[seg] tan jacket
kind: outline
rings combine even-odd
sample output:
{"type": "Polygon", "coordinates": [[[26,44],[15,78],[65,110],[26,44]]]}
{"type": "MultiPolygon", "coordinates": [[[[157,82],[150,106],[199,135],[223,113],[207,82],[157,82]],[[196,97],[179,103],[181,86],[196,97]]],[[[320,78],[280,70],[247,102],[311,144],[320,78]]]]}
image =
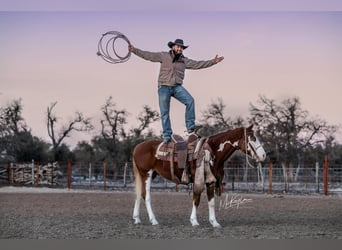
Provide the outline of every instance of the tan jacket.
{"type": "Polygon", "coordinates": [[[174,56],[171,52],[154,52],[144,51],[137,48],[134,48],[132,52],[143,59],[148,60],[154,62],[159,62],[161,63],[159,75],[158,80],[158,86],[165,85],[170,86],[174,86],[178,84],[183,84],[185,73],[185,69],[199,69],[206,68],[212,66],[216,64],[215,59],[208,60],[204,61],[196,61],[183,56],[180,59],[173,63],[174,56]]]}

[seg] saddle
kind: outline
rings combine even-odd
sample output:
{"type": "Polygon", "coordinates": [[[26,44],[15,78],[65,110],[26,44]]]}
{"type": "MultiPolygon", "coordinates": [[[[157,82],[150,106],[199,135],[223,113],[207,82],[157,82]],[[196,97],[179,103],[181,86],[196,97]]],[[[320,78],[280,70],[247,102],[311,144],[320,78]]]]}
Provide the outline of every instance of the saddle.
{"type": "MultiPolygon", "coordinates": [[[[171,178],[175,183],[188,184],[190,183],[189,177],[190,173],[189,168],[190,162],[191,162],[200,158],[203,159],[204,155],[202,148],[206,148],[205,138],[201,138],[198,134],[191,134],[186,142],[180,135],[173,135],[172,139],[169,143],[165,144],[164,142],[160,143],[156,151],[155,157],[160,160],[170,162],[170,170],[171,178]],[[184,170],[180,181],[174,173],[174,164],[177,163],[178,168],[184,170]]],[[[205,167],[206,178],[206,182],[210,183],[215,181],[215,177],[211,173],[208,163],[205,167]]],[[[197,163],[196,168],[197,169],[199,165],[197,163]]]]}
{"type": "Polygon", "coordinates": [[[166,144],[165,142],[160,143],[157,149],[155,157],[160,160],[173,162],[177,163],[178,168],[183,169],[186,167],[187,162],[193,161],[193,160],[197,159],[199,149],[204,140],[197,135],[193,134],[189,136],[188,140],[184,140],[181,136],[173,134],[171,138],[172,138],[170,142],[166,144]]]}

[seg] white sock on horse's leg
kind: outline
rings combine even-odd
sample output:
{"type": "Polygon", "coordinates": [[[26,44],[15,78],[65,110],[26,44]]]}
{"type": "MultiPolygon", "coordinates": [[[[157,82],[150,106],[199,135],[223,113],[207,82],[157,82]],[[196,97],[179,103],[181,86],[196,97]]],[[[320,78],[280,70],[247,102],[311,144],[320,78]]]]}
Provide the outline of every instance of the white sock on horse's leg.
{"type": "Polygon", "coordinates": [[[135,161],[133,159],[133,167],[135,178],[135,190],[136,196],[134,208],[133,213],[134,224],[139,224],[141,223],[140,216],[140,206],[141,202],[143,185],[141,176],[137,168],[135,161]]]}
{"type": "Polygon", "coordinates": [[[141,223],[140,216],[140,207],[141,197],[136,197],[134,208],[133,214],[134,224],[139,224],[141,223]]]}
{"type": "Polygon", "coordinates": [[[191,221],[192,226],[198,226],[199,224],[197,220],[197,208],[194,201],[193,200],[193,205],[191,214],[190,219],[190,223],[191,221]]]}
{"type": "Polygon", "coordinates": [[[211,223],[213,227],[221,227],[221,225],[217,222],[215,214],[215,197],[214,197],[209,201],[208,202],[209,218],[209,222],[211,223]]]}
{"type": "Polygon", "coordinates": [[[148,177],[146,181],[146,192],[145,203],[146,207],[150,222],[153,224],[151,225],[155,225],[159,224],[157,220],[156,219],[151,206],[151,193],[150,193],[152,178],[153,170],[150,170],[148,173],[148,177]]]}

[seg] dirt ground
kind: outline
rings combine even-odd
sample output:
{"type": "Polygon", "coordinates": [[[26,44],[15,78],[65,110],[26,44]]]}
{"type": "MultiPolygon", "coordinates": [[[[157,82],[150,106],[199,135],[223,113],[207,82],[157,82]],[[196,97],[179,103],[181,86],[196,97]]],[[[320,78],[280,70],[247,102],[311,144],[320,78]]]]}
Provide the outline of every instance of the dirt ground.
{"type": "Polygon", "coordinates": [[[141,211],[142,224],[134,225],[132,215],[135,196],[133,192],[128,192],[106,191],[108,192],[98,192],[14,193],[0,192],[0,239],[7,239],[215,239],[252,239],[256,238],[277,239],[342,239],[342,196],[327,196],[315,195],[309,196],[287,195],[249,194],[226,193],[216,199],[216,213],[218,221],[223,227],[213,229],[208,220],[208,209],[206,195],[202,195],[202,198],[198,213],[198,219],[200,226],[192,227],[189,220],[192,206],[191,196],[186,192],[152,192],[152,207],[159,222],[158,226],[152,226],[149,222],[144,204],[142,204],[141,211]]]}

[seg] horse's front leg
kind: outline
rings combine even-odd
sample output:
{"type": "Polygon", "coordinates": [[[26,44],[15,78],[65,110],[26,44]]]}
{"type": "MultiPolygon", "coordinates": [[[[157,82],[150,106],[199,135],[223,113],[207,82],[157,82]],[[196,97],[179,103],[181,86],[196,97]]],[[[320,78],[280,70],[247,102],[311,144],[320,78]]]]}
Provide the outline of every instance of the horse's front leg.
{"type": "Polygon", "coordinates": [[[215,184],[213,183],[207,186],[208,208],[209,212],[209,221],[212,225],[212,226],[216,228],[220,228],[222,226],[217,222],[215,214],[215,184]]]}
{"type": "Polygon", "coordinates": [[[153,170],[149,170],[151,171],[148,171],[148,176],[146,180],[146,186],[145,184],[146,189],[146,193],[145,202],[146,207],[150,222],[153,224],[151,225],[157,225],[159,224],[157,220],[156,219],[151,206],[151,186],[153,170]]]}
{"type": "Polygon", "coordinates": [[[190,223],[191,221],[192,226],[198,226],[199,224],[197,218],[197,209],[199,205],[200,201],[201,193],[197,193],[193,192],[193,205],[191,214],[190,219],[190,223]]]}

